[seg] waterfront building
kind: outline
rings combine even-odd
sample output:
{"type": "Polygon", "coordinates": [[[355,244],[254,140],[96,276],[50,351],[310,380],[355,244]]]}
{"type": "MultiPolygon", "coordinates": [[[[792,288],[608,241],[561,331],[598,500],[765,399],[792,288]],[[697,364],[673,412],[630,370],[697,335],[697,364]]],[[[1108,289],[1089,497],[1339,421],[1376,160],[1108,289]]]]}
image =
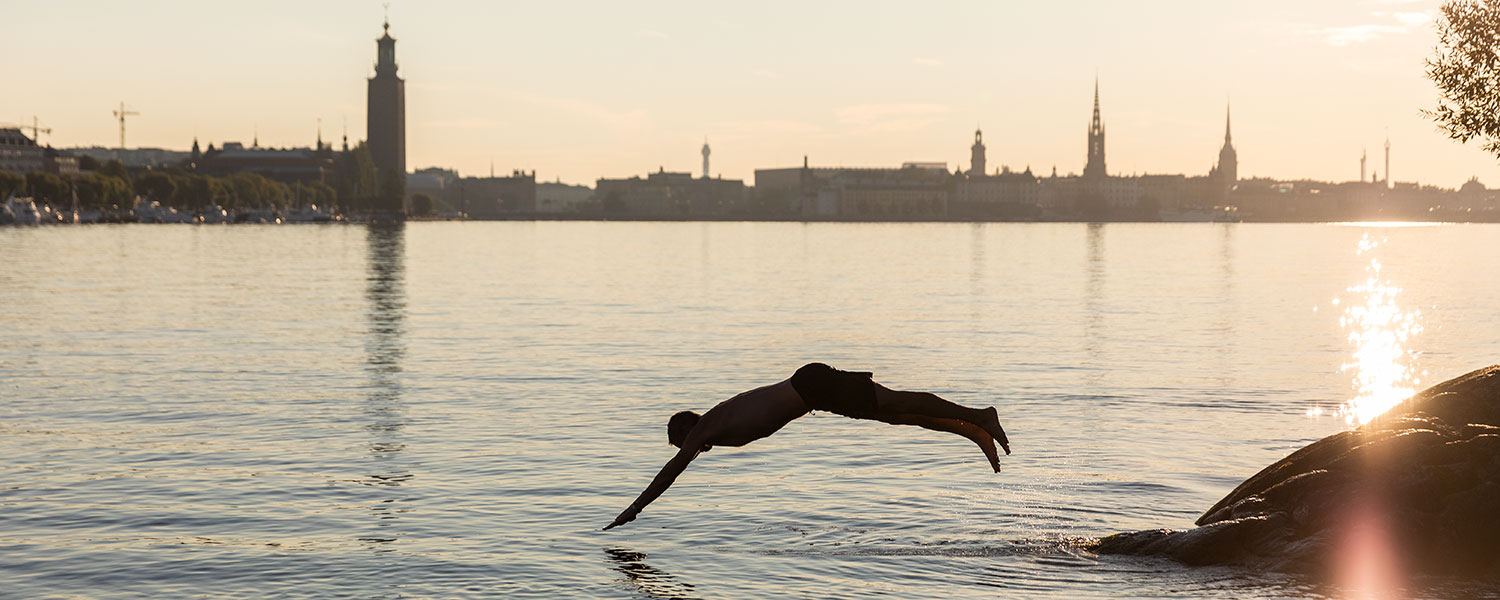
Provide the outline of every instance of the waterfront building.
{"type": "Polygon", "coordinates": [[[717,178],[695,178],[688,172],[668,172],[661,167],[657,173],[649,173],[645,178],[637,176],[620,179],[601,178],[596,181],[595,198],[605,213],[626,213],[634,215],[687,216],[721,216],[743,212],[748,191],[742,180],[717,178]]]}
{"type": "Polygon", "coordinates": [[[448,190],[459,178],[457,172],[452,170],[438,167],[429,167],[414,171],[407,176],[405,191],[405,197],[408,207],[416,195],[422,194],[433,200],[435,212],[439,214],[460,211],[458,206],[449,202],[447,196],[448,190]]]}
{"type": "Polygon", "coordinates": [[[947,217],[950,192],[950,178],[944,163],[905,163],[901,169],[844,169],[819,190],[818,203],[820,209],[831,204],[837,217],[882,220],[937,219],[947,217]]]}
{"type": "Polygon", "coordinates": [[[563,213],[574,213],[581,212],[586,207],[590,206],[595,196],[595,190],[589,186],[568,184],[557,182],[538,182],[536,192],[537,212],[554,214],[563,213]]]}
{"type": "Polygon", "coordinates": [[[33,139],[27,136],[18,128],[0,128],[0,170],[21,175],[35,171],[45,172],[70,178],[79,174],[78,159],[72,152],[38,145],[33,139]]]}
{"type": "Polygon", "coordinates": [[[196,160],[189,160],[184,163],[185,167],[199,174],[217,177],[225,177],[242,172],[253,172],[270,179],[290,184],[320,182],[332,185],[335,164],[334,155],[331,147],[320,142],[317,148],[264,148],[254,145],[247,147],[240,142],[230,141],[215,149],[212,143],[196,160]]]}
{"type": "Polygon", "coordinates": [[[899,168],[839,167],[811,167],[805,156],[802,168],[756,169],[754,211],[766,215],[800,216],[809,219],[855,219],[859,220],[938,219],[946,217],[956,174],[948,173],[946,162],[906,162],[899,168]]]}
{"type": "Polygon", "coordinates": [[[797,215],[810,219],[860,219],[883,220],[906,219],[937,219],[946,217],[955,175],[948,172],[946,162],[906,162],[899,168],[811,167],[805,157],[803,168],[756,169],[755,206],[765,214],[797,215]]]}
{"type": "Polygon", "coordinates": [[[111,160],[118,160],[125,166],[133,170],[163,168],[179,165],[184,161],[194,158],[189,151],[172,150],[161,148],[147,147],[124,149],[112,147],[91,146],[65,149],[76,156],[88,156],[102,163],[111,160]]]}
{"type": "Polygon", "coordinates": [[[1040,188],[1039,179],[1033,175],[1029,166],[1021,173],[1014,172],[1008,167],[1002,167],[998,173],[991,175],[982,175],[972,172],[957,182],[948,210],[948,215],[954,218],[980,220],[1009,220],[1034,218],[1040,216],[1040,188]]]}
{"type": "Polygon", "coordinates": [[[0,128],[0,170],[18,174],[44,170],[45,157],[44,149],[18,128],[0,128]]]}
{"type": "Polygon", "coordinates": [[[43,171],[66,178],[71,178],[79,175],[80,171],[78,157],[70,152],[46,147],[43,152],[43,171]]]}
{"type": "Polygon", "coordinates": [[[404,80],[397,75],[398,66],[395,56],[395,40],[389,33],[389,19],[383,23],[384,33],[377,41],[377,61],[375,67],[375,76],[368,79],[367,112],[367,142],[375,167],[382,183],[392,177],[398,177],[404,185],[406,173],[404,102],[404,80]]]}
{"type": "Polygon", "coordinates": [[[459,179],[456,186],[447,186],[445,196],[450,205],[454,205],[474,219],[493,219],[529,215],[537,210],[537,188],[535,178],[535,171],[513,170],[510,176],[468,177],[459,179]]]}

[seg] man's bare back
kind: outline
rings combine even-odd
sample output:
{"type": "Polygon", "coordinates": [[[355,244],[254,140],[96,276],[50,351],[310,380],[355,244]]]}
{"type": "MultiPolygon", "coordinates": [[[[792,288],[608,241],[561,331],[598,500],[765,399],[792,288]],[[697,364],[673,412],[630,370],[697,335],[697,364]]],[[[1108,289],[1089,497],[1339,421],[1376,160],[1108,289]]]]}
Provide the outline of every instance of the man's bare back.
{"type": "Polygon", "coordinates": [[[717,446],[741,446],[771,435],[789,423],[813,410],[826,410],[854,418],[871,419],[893,424],[914,425],[964,436],[979,445],[997,474],[1000,470],[994,444],[998,441],[1008,455],[1010,451],[1008,440],[993,408],[972,409],[949,402],[929,393],[891,390],[870,380],[868,373],[838,371],[820,363],[812,363],[801,368],[792,378],[741,393],[717,405],[701,416],[688,411],[677,413],[669,422],[669,442],[680,449],[634,502],[604,529],[609,529],[634,520],[641,510],[661,495],[699,453],[717,446]]]}

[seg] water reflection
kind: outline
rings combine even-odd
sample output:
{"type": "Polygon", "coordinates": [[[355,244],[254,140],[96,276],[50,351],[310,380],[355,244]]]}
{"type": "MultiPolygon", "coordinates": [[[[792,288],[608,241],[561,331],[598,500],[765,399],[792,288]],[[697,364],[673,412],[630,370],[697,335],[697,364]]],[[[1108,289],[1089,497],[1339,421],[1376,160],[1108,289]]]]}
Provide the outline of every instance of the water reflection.
{"type": "Polygon", "coordinates": [[[973,309],[970,315],[976,325],[980,322],[984,308],[983,303],[986,298],[984,284],[986,271],[985,260],[986,233],[985,224],[979,223],[970,224],[970,260],[971,264],[970,277],[970,296],[973,301],[973,309]]]}
{"type": "Polygon", "coordinates": [[[694,595],[693,584],[678,581],[674,576],[650,566],[644,562],[648,555],[621,548],[607,548],[603,550],[612,564],[611,568],[625,576],[620,581],[639,592],[644,598],[659,599],[685,600],[699,597],[694,595]]]}
{"type": "Polygon", "coordinates": [[[1088,223],[1086,231],[1086,274],[1084,296],[1084,335],[1085,365],[1090,368],[1084,372],[1084,380],[1096,386],[1103,381],[1103,335],[1104,325],[1102,299],[1105,272],[1104,253],[1104,223],[1088,223]]]}
{"type": "Polygon", "coordinates": [[[1350,425],[1362,425],[1412,395],[1420,381],[1414,373],[1415,353],[1406,347],[1410,337],[1420,332],[1420,311],[1402,311],[1394,300],[1402,289],[1381,278],[1382,264],[1375,252],[1386,239],[1376,240],[1365,234],[1359,242],[1357,255],[1369,255],[1365,281],[1346,290],[1354,296],[1340,319],[1341,326],[1349,330],[1348,340],[1354,346],[1353,361],[1342,366],[1344,370],[1354,372],[1353,385],[1357,395],[1340,408],[1340,413],[1350,425]]]}
{"type": "MultiPolygon", "coordinates": [[[[407,447],[403,432],[407,423],[401,376],[406,349],[405,335],[406,307],[404,268],[404,224],[369,224],[367,231],[367,331],[364,337],[366,357],[367,391],[362,411],[365,418],[364,429],[369,433],[367,471],[360,483],[373,486],[400,486],[413,477],[400,454],[407,447]]],[[[359,538],[383,551],[390,549],[380,547],[396,540],[397,534],[387,532],[399,514],[404,512],[402,496],[387,495],[370,506],[378,533],[359,538]]]]}
{"type": "Polygon", "coordinates": [[[1241,312],[1236,291],[1235,250],[1235,241],[1234,236],[1236,229],[1235,224],[1220,224],[1221,235],[1220,246],[1220,270],[1221,280],[1218,318],[1214,319],[1210,327],[1215,335],[1215,352],[1217,356],[1216,364],[1224,366],[1214,370],[1217,386],[1228,387],[1238,384],[1235,376],[1238,363],[1233,356],[1235,343],[1238,339],[1235,323],[1241,312]]]}

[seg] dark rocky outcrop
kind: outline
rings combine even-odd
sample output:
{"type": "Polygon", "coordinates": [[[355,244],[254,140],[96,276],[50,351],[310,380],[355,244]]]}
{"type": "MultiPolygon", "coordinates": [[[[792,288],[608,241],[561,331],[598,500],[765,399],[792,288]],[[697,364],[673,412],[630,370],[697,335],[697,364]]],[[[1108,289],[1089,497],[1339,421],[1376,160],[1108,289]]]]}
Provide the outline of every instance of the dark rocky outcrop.
{"type": "Polygon", "coordinates": [[[1197,521],[1199,527],[1184,531],[1155,530],[1113,535],[1100,540],[1093,550],[1101,554],[1163,555],[1191,565],[1237,565],[1270,570],[1332,575],[1352,553],[1371,552],[1406,573],[1500,577],[1500,364],[1438,384],[1419,393],[1362,427],[1324,438],[1261,470],[1205,512],[1197,521]]]}

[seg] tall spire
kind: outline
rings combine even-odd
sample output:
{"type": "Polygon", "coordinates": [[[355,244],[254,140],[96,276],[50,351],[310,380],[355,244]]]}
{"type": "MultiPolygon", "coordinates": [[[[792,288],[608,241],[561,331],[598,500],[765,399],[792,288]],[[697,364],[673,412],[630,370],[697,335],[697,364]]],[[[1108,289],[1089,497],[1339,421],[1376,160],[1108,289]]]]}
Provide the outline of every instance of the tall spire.
{"type": "Polygon", "coordinates": [[[324,145],[321,136],[321,116],[317,120],[317,134],[315,150],[320,151],[322,150],[324,145]]]}
{"type": "Polygon", "coordinates": [[[1231,144],[1230,117],[1230,105],[1228,101],[1226,101],[1226,118],[1225,141],[1226,145],[1231,144]]]}
{"type": "Polygon", "coordinates": [[[1228,100],[1226,100],[1225,140],[1219,154],[1218,171],[1220,178],[1221,189],[1226,193],[1234,188],[1237,184],[1237,153],[1232,144],[1230,122],[1230,106],[1228,100]]]}
{"type": "Polygon", "coordinates": [[[1095,90],[1093,106],[1093,113],[1091,125],[1091,129],[1102,130],[1102,123],[1100,105],[1099,82],[1097,74],[1096,75],[1095,90]]]}
{"type": "Polygon", "coordinates": [[[1105,128],[1102,121],[1098,78],[1096,74],[1094,101],[1092,118],[1088,133],[1087,161],[1083,173],[1084,177],[1103,177],[1108,176],[1105,161],[1105,128]]]}

